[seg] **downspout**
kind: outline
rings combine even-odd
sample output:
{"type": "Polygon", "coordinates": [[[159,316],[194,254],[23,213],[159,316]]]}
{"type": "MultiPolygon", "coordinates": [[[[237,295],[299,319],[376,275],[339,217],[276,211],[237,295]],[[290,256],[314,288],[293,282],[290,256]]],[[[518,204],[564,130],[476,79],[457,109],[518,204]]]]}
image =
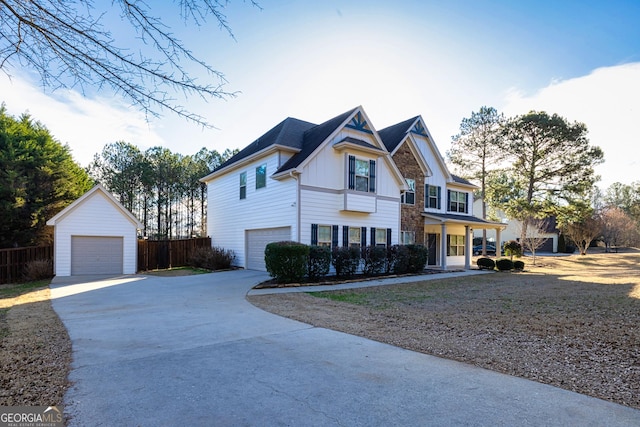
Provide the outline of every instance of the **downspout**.
{"type": "Polygon", "coordinates": [[[297,177],[294,170],[289,172],[289,176],[296,181],[296,199],[295,203],[296,211],[296,241],[300,243],[301,237],[301,217],[300,196],[301,192],[300,187],[300,182],[297,177]]]}

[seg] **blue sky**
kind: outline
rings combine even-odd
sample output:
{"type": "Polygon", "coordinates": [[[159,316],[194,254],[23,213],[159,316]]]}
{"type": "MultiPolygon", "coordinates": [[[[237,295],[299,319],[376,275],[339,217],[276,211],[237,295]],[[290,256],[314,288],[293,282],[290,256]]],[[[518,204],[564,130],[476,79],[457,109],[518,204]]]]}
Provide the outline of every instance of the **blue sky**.
{"type": "MultiPolygon", "coordinates": [[[[46,125],[61,142],[69,143],[78,162],[84,166],[106,144],[123,139],[145,148],[160,144],[183,154],[194,154],[202,145],[212,149],[241,148],[288,116],[319,123],[361,104],[378,130],[418,114],[422,115],[443,155],[462,119],[483,105],[490,105],[510,116],[541,109],[588,125],[591,142],[604,148],[606,162],[596,170],[602,175],[602,188],[616,181],[627,183],[639,180],[636,124],[640,115],[640,10],[639,1],[401,1],[348,1],[260,0],[261,10],[241,1],[232,2],[225,11],[236,40],[214,26],[184,28],[176,18],[174,31],[194,52],[226,75],[228,91],[238,91],[238,97],[205,103],[196,98],[182,100],[191,109],[207,118],[218,129],[204,130],[169,114],[146,122],[144,116],[108,92],[88,92],[85,98],[73,90],[43,91],[27,70],[9,69],[12,79],[0,73],[0,100],[5,102],[10,113],[18,115],[26,110],[46,125]]],[[[154,5],[155,14],[176,17],[176,6],[168,2],[161,8],[154,5]]],[[[114,21],[112,31],[124,44],[126,32],[114,21]]]]}

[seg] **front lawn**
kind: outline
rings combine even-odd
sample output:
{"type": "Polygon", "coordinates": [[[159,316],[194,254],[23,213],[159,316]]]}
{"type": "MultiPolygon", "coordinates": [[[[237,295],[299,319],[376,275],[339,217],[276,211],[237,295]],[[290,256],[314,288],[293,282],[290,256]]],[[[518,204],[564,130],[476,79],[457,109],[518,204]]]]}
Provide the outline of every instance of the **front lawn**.
{"type": "Polygon", "coordinates": [[[575,255],[568,257],[537,257],[537,266],[531,265],[530,259],[524,258],[527,263],[525,273],[497,273],[459,278],[439,279],[407,284],[305,294],[281,294],[248,297],[252,303],[268,311],[318,326],[341,331],[433,355],[461,361],[489,369],[534,380],[634,407],[640,408],[640,253],[575,255]]]}

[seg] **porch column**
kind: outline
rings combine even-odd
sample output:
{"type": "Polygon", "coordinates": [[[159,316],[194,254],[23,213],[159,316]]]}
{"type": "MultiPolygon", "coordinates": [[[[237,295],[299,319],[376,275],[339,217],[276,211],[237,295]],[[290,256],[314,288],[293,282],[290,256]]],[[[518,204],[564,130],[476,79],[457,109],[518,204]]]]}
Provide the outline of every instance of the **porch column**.
{"type": "Polygon", "coordinates": [[[441,250],[440,248],[441,256],[441,266],[442,270],[446,270],[447,268],[447,228],[445,223],[442,223],[441,228],[441,250]]]}
{"type": "Polygon", "coordinates": [[[496,228],[496,257],[500,257],[502,255],[501,250],[502,247],[501,242],[501,228],[496,228]]]}
{"type": "Polygon", "coordinates": [[[465,270],[470,270],[471,266],[471,253],[473,249],[472,246],[471,234],[470,233],[471,231],[469,226],[465,224],[465,270]]]}

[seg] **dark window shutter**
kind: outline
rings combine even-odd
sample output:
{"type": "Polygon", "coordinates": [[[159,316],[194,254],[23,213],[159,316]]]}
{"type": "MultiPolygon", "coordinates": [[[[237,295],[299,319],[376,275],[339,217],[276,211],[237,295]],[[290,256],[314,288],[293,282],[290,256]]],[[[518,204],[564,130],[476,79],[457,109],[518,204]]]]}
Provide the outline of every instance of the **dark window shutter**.
{"type": "Polygon", "coordinates": [[[348,159],[348,189],[352,190],[355,189],[355,156],[349,156],[348,159]]]}
{"type": "Polygon", "coordinates": [[[337,225],[333,225],[332,228],[332,247],[338,247],[339,235],[339,226],[337,225]]]}
{"type": "Polygon", "coordinates": [[[469,193],[465,193],[465,213],[469,213],[469,193]]]}
{"type": "Polygon", "coordinates": [[[390,247],[392,243],[391,242],[392,231],[389,227],[387,230],[387,247],[390,247]]]}
{"type": "Polygon", "coordinates": [[[430,207],[429,187],[429,184],[425,184],[425,189],[424,204],[424,208],[426,209],[430,207]]]}
{"type": "Polygon", "coordinates": [[[451,190],[448,190],[447,193],[447,206],[446,210],[449,211],[451,210],[451,190]]]}
{"type": "Polygon", "coordinates": [[[375,160],[370,160],[369,175],[369,192],[375,193],[376,189],[376,184],[375,186],[376,178],[376,174],[375,170],[376,168],[376,164],[375,160]]]}
{"type": "Polygon", "coordinates": [[[361,230],[361,247],[363,248],[367,246],[367,242],[366,227],[362,227],[361,230]]]}
{"type": "Polygon", "coordinates": [[[437,209],[441,209],[441,188],[439,185],[437,188],[437,209]]]}
{"type": "Polygon", "coordinates": [[[343,242],[342,246],[344,247],[348,247],[349,245],[349,227],[347,226],[343,226],[343,242]]]}
{"type": "Polygon", "coordinates": [[[371,246],[375,246],[377,244],[376,239],[376,229],[375,227],[371,227],[370,230],[370,244],[371,246]]]}
{"type": "Polygon", "coordinates": [[[318,243],[318,224],[311,224],[311,245],[317,245],[318,243]]]}

